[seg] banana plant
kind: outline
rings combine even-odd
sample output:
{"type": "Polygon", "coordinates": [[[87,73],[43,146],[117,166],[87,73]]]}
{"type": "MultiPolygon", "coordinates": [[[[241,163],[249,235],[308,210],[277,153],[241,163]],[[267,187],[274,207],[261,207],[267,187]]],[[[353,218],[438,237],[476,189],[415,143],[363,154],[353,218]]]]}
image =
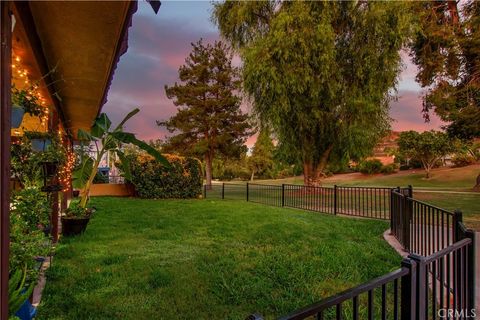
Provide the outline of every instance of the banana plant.
{"type": "Polygon", "coordinates": [[[92,143],[96,146],[94,147],[95,157],[85,156],[81,164],[73,175],[74,185],[81,190],[81,196],[79,204],[81,208],[86,209],[87,204],[89,197],[89,192],[102,158],[106,153],[115,153],[120,161],[124,176],[128,181],[131,177],[130,166],[128,159],[122,151],[121,146],[125,144],[133,144],[151,155],[164,166],[170,167],[168,160],[163,156],[156,149],[144,142],[137,139],[133,133],[124,132],[123,127],[127,121],[139,112],[139,108],[134,108],[113,130],[111,127],[112,123],[105,113],[100,114],[93,123],[90,132],[79,129],[76,137],[83,142],[92,143]]]}

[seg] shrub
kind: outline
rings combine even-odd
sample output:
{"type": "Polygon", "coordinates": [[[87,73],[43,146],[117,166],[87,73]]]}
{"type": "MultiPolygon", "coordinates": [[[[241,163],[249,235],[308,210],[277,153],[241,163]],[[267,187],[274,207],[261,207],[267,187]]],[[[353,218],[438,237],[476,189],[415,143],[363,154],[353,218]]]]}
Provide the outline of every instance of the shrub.
{"type": "Polygon", "coordinates": [[[34,258],[38,256],[44,256],[50,254],[50,249],[48,245],[47,239],[42,229],[49,223],[50,208],[47,196],[36,188],[28,188],[13,193],[11,198],[10,227],[10,252],[9,263],[11,270],[27,268],[26,270],[29,281],[34,281],[38,272],[35,268],[36,262],[34,258]]]}
{"type": "Polygon", "coordinates": [[[108,176],[103,174],[99,172],[97,172],[93,180],[93,183],[96,184],[105,184],[109,183],[109,178],[108,176]]]}
{"type": "Polygon", "coordinates": [[[202,184],[203,180],[201,163],[198,159],[194,158],[165,154],[165,156],[171,165],[171,169],[163,166],[151,156],[143,154],[130,155],[131,179],[131,183],[134,185],[137,195],[142,198],[197,198],[202,192],[202,184]]]}
{"type": "Polygon", "coordinates": [[[380,173],[383,165],[382,164],[380,160],[376,159],[372,159],[370,160],[366,160],[361,162],[358,167],[359,171],[364,174],[371,174],[380,173]]]}
{"type": "Polygon", "coordinates": [[[395,172],[397,168],[397,165],[393,163],[392,164],[386,165],[381,168],[381,173],[386,174],[391,174],[395,172]]]}
{"type": "Polygon", "coordinates": [[[475,163],[475,158],[470,155],[466,154],[456,154],[452,159],[452,160],[454,167],[462,167],[470,165],[475,163]]]}

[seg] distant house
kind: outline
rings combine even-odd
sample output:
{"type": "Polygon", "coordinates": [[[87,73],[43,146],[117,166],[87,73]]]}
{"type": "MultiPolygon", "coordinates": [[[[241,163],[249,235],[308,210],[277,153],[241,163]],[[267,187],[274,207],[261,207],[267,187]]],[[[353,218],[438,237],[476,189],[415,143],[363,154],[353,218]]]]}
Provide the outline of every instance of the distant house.
{"type": "Polygon", "coordinates": [[[392,151],[399,147],[398,146],[397,142],[401,132],[395,131],[391,131],[388,135],[381,140],[374,149],[373,155],[367,159],[377,159],[381,161],[385,165],[389,164],[394,163],[395,157],[392,153],[392,151]]]}

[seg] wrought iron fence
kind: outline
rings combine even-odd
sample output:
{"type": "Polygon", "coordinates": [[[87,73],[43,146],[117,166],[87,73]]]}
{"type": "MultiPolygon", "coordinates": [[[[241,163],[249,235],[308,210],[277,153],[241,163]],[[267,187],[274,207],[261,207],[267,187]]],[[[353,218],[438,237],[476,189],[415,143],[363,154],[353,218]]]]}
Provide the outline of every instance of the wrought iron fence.
{"type": "MultiPolygon", "coordinates": [[[[390,219],[391,232],[410,254],[402,263],[400,268],[392,272],[293,312],[281,318],[282,320],[305,319],[312,317],[318,319],[369,318],[413,320],[428,319],[466,319],[472,316],[469,312],[474,308],[475,298],[475,233],[464,226],[461,211],[451,212],[414,199],[411,186],[406,188],[344,187],[314,187],[284,184],[280,185],[248,184],[225,184],[215,185],[204,189],[204,196],[208,198],[239,199],[282,207],[288,207],[334,214],[341,214],[380,219],[390,219]]],[[[264,319],[260,314],[252,314],[246,319],[257,320],[264,319]]]]}
{"type": "MultiPolygon", "coordinates": [[[[342,186],[326,187],[321,187],[287,184],[277,185],[273,185],[249,183],[244,184],[226,183],[208,185],[204,185],[204,198],[214,198],[243,200],[269,205],[283,207],[288,207],[332,214],[340,214],[387,220],[390,218],[391,202],[391,194],[392,188],[368,187],[346,187],[342,186]]],[[[409,187],[400,190],[406,190],[411,193],[412,189],[409,187]]]]}

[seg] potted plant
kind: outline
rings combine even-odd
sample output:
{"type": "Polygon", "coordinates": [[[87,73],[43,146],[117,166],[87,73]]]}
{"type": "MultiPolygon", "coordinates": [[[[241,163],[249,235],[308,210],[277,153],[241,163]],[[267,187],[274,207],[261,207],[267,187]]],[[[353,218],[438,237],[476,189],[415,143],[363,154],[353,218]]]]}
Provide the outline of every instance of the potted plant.
{"type": "Polygon", "coordinates": [[[121,148],[123,144],[132,144],[147,152],[164,165],[169,167],[171,165],[166,158],[159,153],[156,149],[144,142],[137,139],[133,133],[124,132],[123,127],[127,121],[139,112],[138,107],[128,114],[115,128],[111,129],[111,121],[105,113],[100,114],[94,121],[89,133],[79,128],[77,135],[78,139],[85,143],[89,144],[94,143],[95,147],[94,152],[94,158],[89,155],[84,155],[73,174],[74,182],[74,186],[80,189],[80,201],[72,209],[75,214],[69,213],[62,219],[62,224],[70,219],[77,219],[85,216],[87,224],[90,216],[89,210],[87,207],[90,189],[97,174],[99,165],[102,159],[108,152],[116,154],[120,160],[120,165],[122,166],[125,177],[130,179],[130,163],[121,148]]]}
{"type": "Polygon", "coordinates": [[[62,227],[62,236],[73,236],[81,234],[85,231],[91,215],[93,212],[93,208],[84,208],[80,206],[79,202],[72,202],[69,207],[66,211],[65,215],[61,217],[62,227]]]}
{"type": "Polygon", "coordinates": [[[48,132],[26,131],[24,134],[31,142],[31,146],[33,151],[38,152],[46,151],[52,143],[52,133],[48,132]]]}
{"type": "Polygon", "coordinates": [[[33,116],[38,116],[42,114],[43,108],[39,102],[37,97],[34,93],[33,95],[34,89],[32,86],[25,89],[17,89],[14,84],[12,87],[11,94],[12,107],[11,124],[14,129],[20,127],[22,121],[25,113],[27,113],[33,116]]]}

